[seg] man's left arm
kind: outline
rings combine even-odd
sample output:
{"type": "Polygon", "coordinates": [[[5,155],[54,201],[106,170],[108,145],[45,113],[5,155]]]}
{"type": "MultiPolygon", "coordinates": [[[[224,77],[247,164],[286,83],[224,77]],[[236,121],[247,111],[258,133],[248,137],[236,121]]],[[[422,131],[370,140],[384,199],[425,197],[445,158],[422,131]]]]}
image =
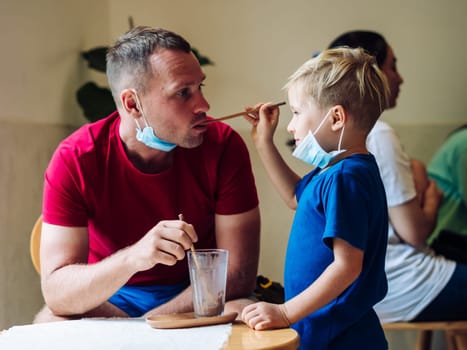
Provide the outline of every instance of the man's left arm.
{"type": "Polygon", "coordinates": [[[222,215],[216,214],[215,220],[217,248],[229,250],[229,262],[228,267],[226,300],[250,297],[255,287],[258,269],[260,242],[260,215],[259,208],[257,207],[242,213],[231,215],[222,215]]]}

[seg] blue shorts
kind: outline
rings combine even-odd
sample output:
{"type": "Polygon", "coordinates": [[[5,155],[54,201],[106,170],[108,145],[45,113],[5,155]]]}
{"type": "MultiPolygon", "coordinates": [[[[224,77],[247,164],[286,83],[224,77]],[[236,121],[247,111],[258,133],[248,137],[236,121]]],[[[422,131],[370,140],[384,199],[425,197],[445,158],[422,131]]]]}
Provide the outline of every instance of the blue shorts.
{"type": "Polygon", "coordinates": [[[152,309],[169,301],[188,287],[189,283],[183,283],[175,285],[137,286],[124,286],[117,291],[108,301],[125,312],[131,317],[140,317],[152,309]]]}

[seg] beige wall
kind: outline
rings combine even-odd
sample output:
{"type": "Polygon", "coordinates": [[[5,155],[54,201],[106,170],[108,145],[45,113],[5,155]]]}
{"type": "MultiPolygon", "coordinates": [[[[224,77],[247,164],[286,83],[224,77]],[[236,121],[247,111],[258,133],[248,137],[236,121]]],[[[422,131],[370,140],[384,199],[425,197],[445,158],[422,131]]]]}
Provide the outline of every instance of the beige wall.
{"type": "Polygon", "coordinates": [[[0,45],[1,49],[0,80],[0,170],[0,329],[16,324],[31,322],[33,316],[43,302],[40,292],[39,279],[32,267],[29,257],[29,236],[31,228],[41,210],[43,172],[57,143],[73,129],[68,125],[78,125],[84,122],[75,99],[75,90],[92,75],[79,55],[81,51],[99,44],[105,44],[108,37],[108,10],[106,1],[82,0],[78,2],[54,0],[1,0],[0,5],[0,45]]]}
{"type": "MultiPolygon", "coordinates": [[[[385,1],[357,0],[312,1],[308,0],[238,0],[234,1],[218,0],[200,0],[196,1],[178,0],[135,0],[130,2],[123,0],[113,0],[109,2],[110,12],[110,35],[114,38],[126,29],[126,16],[132,15],[136,24],[167,27],[182,34],[196,47],[213,59],[217,65],[207,68],[206,94],[212,105],[212,114],[219,115],[235,111],[244,106],[259,101],[284,99],[282,87],[287,77],[315,51],[325,48],[334,37],[346,30],[365,28],[383,32],[398,58],[399,70],[405,79],[399,99],[399,109],[389,112],[392,122],[409,123],[441,123],[445,121],[465,120],[467,106],[465,96],[467,84],[467,49],[465,45],[467,2],[463,0],[430,0],[426,1],[406,0],[385,1]]],[[[232,125],[244,127],[243,123],[239,122],[232,125]]],[[[289,114],[284,113],[284,121],[289,114]]]]}
{"type": "Polygon", "coordinates": [[[33,123],[78,124],[84,122],[75,100],[75,90],[90,74],[79,54],[83,50],[98,44],[105,44],[108,39],[108,13],[105,1],[96,1],[86,0],[78,1],[40,0],[36,1],[22,0],[1,0],[0,5],[0,43],[2,50],[0,70],[0,101],[3,107],[0,112],[0,120],[7,121],[33,123]]]}
{"type": "Polygon", "coordinates": [[[23,123],[19,124],[0,121],[0,139],[2,143],[2,149],[0,153],[0,188],[1,192],[0,211],[0,329],[15,324],[30,323],[33,315],[43,303],[40,292],[39,277],[32,265],[29,254],[29,236],[34,223],[41,211],[42,191],[42,174],[58,141],[70,131],[60,126],[48,124],[31,124],[23,123]]]}
{"type": "MultiPolygon", "coordinates": [[[[1,0],[0,5],[0,43],[2,50],[0,73],[0,199],[0,329],[19,323],[27,323],[42,303],[38,278],[29,262],[28,242],[30,229],[40,211],[42,177],[47,162],[58,141],[71,131],[70,125],[77,126],[84,122],[74,96],[76,89],[89,77],[102,82],[104,77],[91,73],[79,55],[80,51],[99,45],[107,45],[128,28],[128,16],[133,16],[136,25],[162,26],[180,32],[196,47],[216,62],[215,66],[205,68],[208,77],[205,91],[214,116],[235,112],[250,104],[266,100],[278,101],[286,99],[282,87],[287,77],[316,50],[323,49],[333,37],[345,30],[360,28],[370,28],[384,33],[397,55],[399,68],[404,78],[398,108],[386,113],[384,119],[397,125],[407,149],[411,154],[427,161],[445,135],[453,126],[466,122],[467,48],[462,45],[467,28],[467,2],[460,0],[446,2],[441,0],[380,2],[361,0],[312,1],[308,0],[232,0],[134,0],[130,2],[119,0],[1,0]]],[[[283,262],[288,233],[293,213],[287,210],[272,188],[253,149],[252,155],[260,196],[263,221],[260,272],[282,282],[283,262]]],[[[285,125],[290,115],[285,105],[282,109],[282,121],[276,139],[281,151],[287,157],[285,125]]],[[[248,129],[241,119],[228,122],[241,133],[249,144],[248,129]]],[[[301,174],[307,169],[294,160],[293,165],[301,174]]]]}

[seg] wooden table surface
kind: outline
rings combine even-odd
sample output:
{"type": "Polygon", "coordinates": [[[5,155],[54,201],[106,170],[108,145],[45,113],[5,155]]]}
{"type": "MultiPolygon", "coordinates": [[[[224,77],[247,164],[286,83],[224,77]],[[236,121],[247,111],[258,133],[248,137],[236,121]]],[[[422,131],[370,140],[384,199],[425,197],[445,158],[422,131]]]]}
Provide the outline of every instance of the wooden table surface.
{"type": "Polygon", "coordinates": [[[290,328],[280,329],[274,330],[256,331],[250,328],[243,323],[238,321],[234,321],[232,329],[232,332],[228,341],[223,350],[271,350],[296,350],[299,346],[299,337],[297,332],[290,328]]]}
{"type": "MultiPolygon", "coordinates": [[[[221,350],[297,350],[299,346],[299,336],[297,332],[290,328],[273,330],[257,331],[253,330],[240,321],[234,321],[232,325],[232,330],[227,343],[221,350]]],[[[56,322],[55,325],[65,324],[67,322],[56,322]]],[[[0,335],[3,335],[3,331],[0,331],[0,335]]],[[[117,320],[113,320],[110,322],[117,322],[117,320]]],[[[19,337],[17,333],[15,337],[19,337]]],[[[94,331],[96,326],[95,325],[93,329],[94,331]]],[[[29,332],[32,330],[28,328],[29,332]]]]}

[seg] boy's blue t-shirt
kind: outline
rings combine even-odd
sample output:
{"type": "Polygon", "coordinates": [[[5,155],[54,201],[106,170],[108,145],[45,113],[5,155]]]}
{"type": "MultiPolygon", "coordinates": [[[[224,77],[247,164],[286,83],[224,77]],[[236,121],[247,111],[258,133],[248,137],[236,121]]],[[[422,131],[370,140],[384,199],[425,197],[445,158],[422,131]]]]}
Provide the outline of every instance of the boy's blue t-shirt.
{"type": "Polygon", "coordinates": [[[315,169],[304,177],[296,186],[296,196],[298,204],[289,239],[286,257],[284,285],[286,301],[293,298],[311,285],[333,261],[332,238],[337,237],[364,251],[364,259],[361,275],[340,296],[327,305],[292,325],[298,332],[301,338],[300,349],[347,349],[351,348],[366,349],[387,349],[387,343],[379,321],[373,309],[374,304],[383,299],[387,291],[387,282],[384,268],[388,226],[388,211],[384,189],[375,159],[372,155],[357,154],[345,158],[324,171],[315,169]]]}

